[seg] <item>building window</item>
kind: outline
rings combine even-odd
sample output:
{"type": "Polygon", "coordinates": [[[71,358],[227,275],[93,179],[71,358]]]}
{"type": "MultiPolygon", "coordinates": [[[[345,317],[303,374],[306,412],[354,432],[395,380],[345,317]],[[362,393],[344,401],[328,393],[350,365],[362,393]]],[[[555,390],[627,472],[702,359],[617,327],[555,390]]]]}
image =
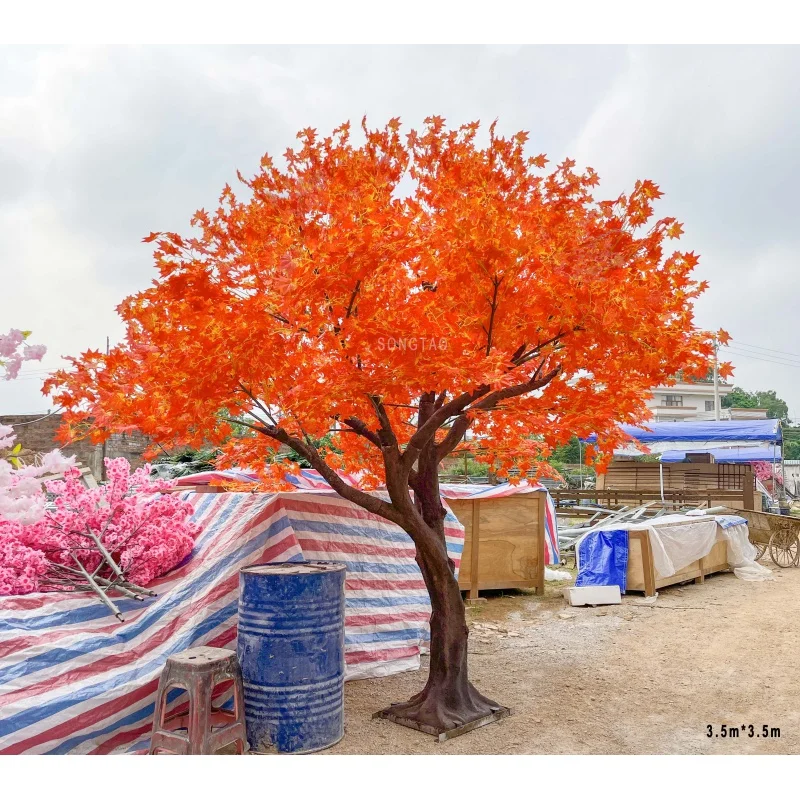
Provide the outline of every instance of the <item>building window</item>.
{"type": "Polygon", "coordinates": [[[715,411],[715,402],[712,400],[706,400],[705,403],[705,411],[707,412],[711,412],[715,411]]]}
{"type": "Polygon", "coordinates": [[[677,395],[667,394],[665,397],[665,405],[669,407],[683,406],[683,399],[681,395],[677,395]]]}

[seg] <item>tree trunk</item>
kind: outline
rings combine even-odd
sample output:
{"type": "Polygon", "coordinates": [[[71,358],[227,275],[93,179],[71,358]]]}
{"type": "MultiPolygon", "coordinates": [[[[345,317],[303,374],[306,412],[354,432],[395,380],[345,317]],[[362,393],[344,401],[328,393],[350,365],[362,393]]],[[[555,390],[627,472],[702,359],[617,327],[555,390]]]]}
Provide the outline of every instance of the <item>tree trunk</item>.
{"type": "Polygon", "coordinates": [[[391,715],[430,726],[440,732],[460,726],[490,714],[502,706],[479,693],[468,680],[468,628],[466,622],[465,607],[454,571],[455,566],[447,554],[444,532],[445,511],[440,499],[437,470],[438,463],[421,458],[419,476],[415,488],[415,504],[426,523],[424,527],[410,525],[407,529],[416,545],[416,558],[429,594],[432,608],[431,618],[430,669],[427,682],[423,690],[408,701],[391,707],[391,715]]]}
{"type": "Polygon", "coordinates": [[[438,731],[448,730],[486,716],[499,709],[500,705],[482,695],[468,680],[468,629],[466,624],[464,604],[446,552],[427,552],[417,545],[417,561],[422,571],[431,601],[432,611],[430,622],[431,634],[429,676],[424,689],[407,702],[391,707],[392,715],[430,726],[438,731]]]}

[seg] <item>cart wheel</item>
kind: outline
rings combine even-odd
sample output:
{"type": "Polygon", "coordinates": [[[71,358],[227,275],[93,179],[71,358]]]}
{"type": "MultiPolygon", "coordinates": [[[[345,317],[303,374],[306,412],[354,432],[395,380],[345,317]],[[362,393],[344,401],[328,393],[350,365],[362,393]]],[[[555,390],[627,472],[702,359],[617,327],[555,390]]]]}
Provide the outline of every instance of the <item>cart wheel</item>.
{"type": "Polygon", "coordinates": [[[755,542],[751,542],[756,550],[756,554],[755,559],[756,561],[760,560],[763,556],[767,548],[767,543],[759,541],[755,542]]]}
{"type": "Polygon", "coordinates": [[[785,530],[775,532],[771,537],[769,543],[769,550],[772,561],[779,567],[789,567],[797,565],[800,554],[800,542],[796,533],[785,530]]]}

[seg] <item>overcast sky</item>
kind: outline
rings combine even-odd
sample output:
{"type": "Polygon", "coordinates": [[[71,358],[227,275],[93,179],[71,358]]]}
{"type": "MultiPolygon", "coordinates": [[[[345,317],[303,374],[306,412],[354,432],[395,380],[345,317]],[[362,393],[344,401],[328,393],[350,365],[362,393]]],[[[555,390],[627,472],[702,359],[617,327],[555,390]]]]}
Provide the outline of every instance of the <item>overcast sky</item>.
{"type": "Polygon", "coordinates": [[[501,132],[530,131],[532,153],[545,152],[555,163],[568,155],[600,172],[600,193],[612,198],[641,178],[655,179],[665,193],[656,213],[680,218],[687,232],[680,245],[702,255],[698,274],[712,285],[697,307],[700,325],[726,328],[734,338],[735,383],[749,389],[774,389],[788,402],[792,417],[800,417],[800,345],[794,333],[800,323],[800,200],[800,101],[800,49],[788,47],[567,47],[560,46],[412,47],[199,47],[3,48],[0,52],[0,333],[14,327],[34,330],[33,340],[50,348],[42,364],[26,364],[18,382],[0,382],[0,413],[44,413],[51,405],[40,393],[43,370],[60,365],[60,356],[112,344],[123,334],[114,309],[125,295],[145,287],[154,275],[149,247],[140,241],[151,230],[185,231],[196,208],[213,207],[224,183],[234,183],[236,169],[253,174],[264,151],[280,156],[300,129],[310,125],[326,132],[344,120],[358,121],[366,113],[375,126],[396,115],[415,127],[429,114],[444,115],[451,124],[498,119],[501,132]]]}

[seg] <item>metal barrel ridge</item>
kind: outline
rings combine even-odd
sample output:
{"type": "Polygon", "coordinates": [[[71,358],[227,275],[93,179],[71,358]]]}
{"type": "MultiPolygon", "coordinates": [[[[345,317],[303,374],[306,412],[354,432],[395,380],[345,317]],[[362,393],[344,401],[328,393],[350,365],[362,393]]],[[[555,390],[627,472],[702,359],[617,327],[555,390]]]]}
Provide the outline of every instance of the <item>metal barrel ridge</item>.
{"type": "Polygon", "coordinates": [[[330,747],[342,738],[344,731],[344,673],[345,565],[340,563],[309,561],[254,565],[240,570],[239,578],[238,656],[242,670],[247,738],[252,752],[307,753],[330,747]]]}

